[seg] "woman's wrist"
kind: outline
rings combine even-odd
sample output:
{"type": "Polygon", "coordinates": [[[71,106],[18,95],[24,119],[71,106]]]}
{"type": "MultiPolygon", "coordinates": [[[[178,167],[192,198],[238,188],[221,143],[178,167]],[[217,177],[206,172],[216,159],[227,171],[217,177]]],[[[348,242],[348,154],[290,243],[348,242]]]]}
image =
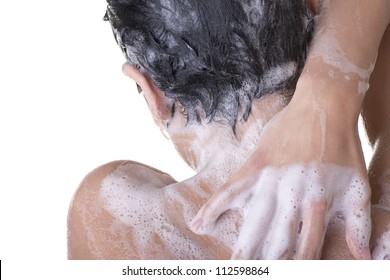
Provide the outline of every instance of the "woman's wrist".
{"type": "Polygon", "coordinates": [[[293,106],[300,106],[304,110],[312,110],[326,114],[328,121],[338,123],[344,127],[346,126],[355,128],[361,109],[364,98],[364,94],[360,94],[357,90],[358,84],[348,80],[343,81],[343,78],[339,78],[336,70],[324,65],[320,71],[313,75],[313,73],[308,74],[302,74],[298,82],[295,93],[290,104],[293,106]]]}

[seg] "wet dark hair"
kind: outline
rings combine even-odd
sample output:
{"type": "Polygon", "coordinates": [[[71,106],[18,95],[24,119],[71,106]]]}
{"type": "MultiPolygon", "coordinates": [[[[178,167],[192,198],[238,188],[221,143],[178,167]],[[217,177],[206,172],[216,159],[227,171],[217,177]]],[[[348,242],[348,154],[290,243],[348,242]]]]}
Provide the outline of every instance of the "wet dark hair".
{"type": "Polygon", "coordinates": [[[291,96],[304,64],[308,47],[312,36],[313,24],[312,16],[306,5],[306,0],[107,0],[108,5],[105,19],[110,21],[116,40],[129,62],[136,66],[156,84],[174,104],[179,101],[187,112],[188,122],[199,121],[201,109],[209,121],[224,118],[234,128],[238,118],[245,121],[250,114],[252,99],[277,91],[285,92],[286,96],[291,96]]]}

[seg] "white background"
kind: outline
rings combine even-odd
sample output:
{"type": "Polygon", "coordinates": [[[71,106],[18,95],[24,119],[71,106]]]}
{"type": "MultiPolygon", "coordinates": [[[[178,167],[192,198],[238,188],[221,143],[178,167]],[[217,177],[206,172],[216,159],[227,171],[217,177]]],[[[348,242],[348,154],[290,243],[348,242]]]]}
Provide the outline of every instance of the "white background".
{"type": "Polygon", "coordinates": [[[66,260],[66,218],[70,200],[78,185],[85,175],[97,166],[113,160],[128,159],[139,161],[155,167],[171,174],[178,180],[188,177],[192,172],[175,153],[173,147],[162,135],[153,122],[142,96],[136,92],[135,84],[122,74],[121,67],[125,60],[112,35],[109,23],[102,21],[106,5],[104,0],[78,0],[54,1],[3,1],[1,5],[0,24],[0,259],[12,261],[23,260],[53,263],[66,260]]]}
{"type": "Polygon", "coordinates": [[[142,95],[137,94],[135,83],[122,74],[121,67],[125,60],[113,37],[109,23],[102,21],[106,5],[104,0],[62,1],[8,1],[1,4],[0,27],[0,186],[0,259],[45,258],[52,260],[63,260],[67,259],[66,240],[66,224],[67,212],[72,195],[85,175],[98,166],[113,160],[129,159],[142,162],[172,174],[178,181],[193,173],[175,152],[173,146],[162,134],[154,123],[142,95]]]}

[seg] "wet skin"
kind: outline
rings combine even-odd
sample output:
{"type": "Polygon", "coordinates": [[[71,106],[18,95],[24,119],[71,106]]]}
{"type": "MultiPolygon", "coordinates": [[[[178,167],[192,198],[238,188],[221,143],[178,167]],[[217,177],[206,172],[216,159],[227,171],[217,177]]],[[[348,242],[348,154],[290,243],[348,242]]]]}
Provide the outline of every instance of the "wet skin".
{"type": "MultiPolygon", "coordinates": [[[[258,101],[254,108],[253,118],[240,128],[240,141],[236,142],[232,139],[226,138],[227,130],[222,127],[210,127],[199,134],[183,129],[183,121],[179,118],[174,120],[176,131],[170,131],[172,139],[182,157],[198,171],[196,176],[184,182],[177,183],[168,175],[133,162],[117,162],[108,164],[97,169],[87,176],[76,193],[69,212],[69,258],[76,259],[161,259],[194,258],[225,259],[231,257],[233,240],[237,240],[245,215],[245,209],[229,211],[219,218],[214,228],[205,235],[198,235],[189,229],[191,220],[200,208],[243,164],[243,155],[247,158],[253,153],[254,146],[258,141],[256,134],[260,136],[265,122],[285,106],[282,100],[263,99],[258,101]],[[157,189],[153,194],[164,198],[156,213],[148,209],[137,209],[144,220],[153,221],[159,216],[162,222],[144,228],[143,232],[150,242],[146,245],[136,236],[141,227],[129,223],[121,215],[130,215],[128,209],[115,210],[108,205],[107,190],[102,197],[102,190],[108,177],[115,181],[116,171],[121,166],[127,166],[124,170],[126,179],[117,178],[118,183],[122,185],[121,191],[127,191],[129,196],[128,205],[134,205],[142,189],[151,190],[157,189]],[[219,164],[215,165],[213,160],[217,155],[222,162],[228,163],[222,171],[219,164]],[[127,186],[126,181],[134,183],[136,177],[137,188],[127,186]],[[184,249],[176,250],[178,240],[182,241],[184,249]],[[173,233],[169,238],[163,228],[170,228],[173,233]],[[215,143],[220,143],[223,149],[215,149],[215,143]],[[137,168],[142,168],[144,175],[140,177],[137,168]],[[246,135],[251,135],[250,140],[242,142],[246,135]],[[187,147],[198,147],[191,149],[187,147]]],[[[372,187],[373,199],[372,214],[373,230],[371,238],[371,251],[375,247],[377,239],[387,230],[390,223],[389,211],[384,207],[389,205],[378,205],[381,199],[386,203],[387,190],[382,187],[390,184],[383,181],[383,174],[390,168],[389,141],[390,130],[385,120],[389,119],[390,113],[384,104],[390,104],[388,89],[389,65],[385,63],[389,58],[389,31],[387,30],[379,52],[377,63],[370,81],[371,86],[363,104],[363,114],[370,139],[376,149],[369,170],[369,179],[372,187]]],[[[345,220],[337,215],[330,220],[321,257],[333,259],[342,258],[352,258],[345,236],[345,220]]],[[[148,102],[157,123],[164,127],[168,118],[163,102],[159,102],[158,97],[148,102]]],[[[294,258],[294,251],[289,250],[288,254],[280,254],[280,258],[294,258]]],[[[149,87],[140,81],[142,89],[149,87]]],[[[311,257],[319,253],[314,248],[311,257]]],[[[111,188],[112,196],[115,196],[115,188],[111,188]]],[[[296,227],[292,226],[292,231],[298,231],[296,227]]]]}

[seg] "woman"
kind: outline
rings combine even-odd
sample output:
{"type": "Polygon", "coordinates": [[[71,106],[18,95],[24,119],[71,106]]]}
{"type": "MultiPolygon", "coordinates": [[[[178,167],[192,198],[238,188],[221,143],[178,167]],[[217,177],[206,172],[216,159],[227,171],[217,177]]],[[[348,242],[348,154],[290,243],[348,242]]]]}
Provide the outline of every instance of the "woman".
{"type": "MultiPolygon", "coordinates": [[[[296,82],[302,70],[311,36],[312,15],[308,11],[304,1],[251,1],[244,4],[239,1],[180,1],[109,1],[108,18],[112,24],[115,36],[130,63],[124,67],[125,73],[137,82],[142,89],[156,122],[168,133],[182,157],[197,170],[197,175],[183,182],[177,183],[168,175],[134,162],[122,162],[110,163],[92,172],[84,181],[76,194],[69,213],[69,258],[219,258],[239,257],[244,258],[317,258],[321,256],[322,244],[327,226],[330,220],[329,238],[340,238],[345,223],[348,247],[355,259],[369,257],[368,242],[371,226],[369,215],[369,191],[359,141],[356,135],[346,138],[352,148],[346,153],[341,137],[334,137],[342,127],[353,135],[354,122],[356,101],[350,111],[352,117],[329,127],[334,122],[327,109],[339,110],[337,106],[322,99],[304,97],[304,102],[296,103],[305,91],[312,93],[313,80],[323,81],[321,71],[310,72],[310,69],[320,69],[321,59],[334,68],[338,68],[320,55],[321,38],[326,38],[334,28],[327,20],[333,16],[333,3],[324,10],[323,26],[317,33],[307,64],[296,88],[296,82]],[[301,139],[300,143],[308,147],[305,153],[296,153],[295,145],[275,145],[273,138],[291,139],[290,129],[302,129],[296,125],[283,130],[274,125],[284,119],[294,120],[292,112],[309,101],[311,108],[307,115],[315,138],[301,139]],[[191,222],[198,210],[213,195],[213,199],[200,211],[191,227],[191,222]],[[273,161],[276,156],[278,164],[265,164],[258,161],[273,161]],[[310,159],[313,155],[318,156],[317,162],[310,159]],[[295,89],[295,97],[287,104],[295,89]],[[292,154],[296,160],[290,161],[292,154]]],[[[367,78],[353,69],[342,79],[359,83],[362,92],[367,78]]],[[[336,257],[330,242],[325,242],[324,257],[336,257]]],[[[339,77],[343,69],[331,69],[325,74],[331,78],[339,77]]],[[[379,209],[380,214],[380,226],[388,217],[387,210],[379,209]]],[[[380,227],[377,234],[384,232],[380,227]]]]}

